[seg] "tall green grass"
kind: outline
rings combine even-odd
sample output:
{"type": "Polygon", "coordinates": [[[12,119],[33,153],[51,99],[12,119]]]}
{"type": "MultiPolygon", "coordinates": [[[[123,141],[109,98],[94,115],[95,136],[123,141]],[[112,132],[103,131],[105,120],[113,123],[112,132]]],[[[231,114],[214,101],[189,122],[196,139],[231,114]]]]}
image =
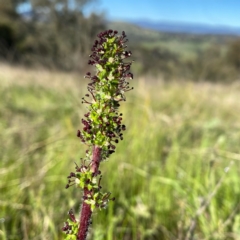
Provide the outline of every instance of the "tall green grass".
{"type": "MultiPolygon", "coordinates": [[[[240,240],[240,106],[239,101],[240,85],[236,83],[228,86],[203,83],[172,82],[170,83],[154,82],[147,79],[134,79],[135,90],[128,93],[127,102],[122,105],[123,116],[127,127],[123,141],[119,143],[116,153],[100,166],[103,173],[102,186],[112,190],[112,196],[116,196],[116,201],[110,204],[106,210],[93,213],[93,225],[88,239],[101,240],[128,240],[203,239],[210,240],[231,239],[240,240]],[[191,228],[195,223],[195,229],[191,228]]],[[[76,136],[76,131],[80,126],[81,118],[85,110],[81,103],[81,98],[85,92],[85,80],[76,76],[59,73],[39,72],[5,66],[0,66],[0,73],[0,220],[0,240],[14,240],[63,239],[61,228],[67,216],[67,211],[71,208],[78,212],[81,195],[77,189],[71,188],[66,191],[67,176],[74,168],[74,162],[80,162],[79,158],[84,155],[85,148],[76,136]]]]}

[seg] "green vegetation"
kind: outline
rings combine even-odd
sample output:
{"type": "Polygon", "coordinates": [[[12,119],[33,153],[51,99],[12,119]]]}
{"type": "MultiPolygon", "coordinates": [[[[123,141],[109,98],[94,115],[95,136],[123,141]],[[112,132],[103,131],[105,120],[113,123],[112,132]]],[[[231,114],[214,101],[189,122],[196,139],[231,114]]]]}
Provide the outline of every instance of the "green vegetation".
{"type": "MultiPolygon", "coordinates": [[[[179,82],[164,83],[142,78],[135,81],[135,90],[129,94],[127,102],[121,107],[127,128],[125,140],[121,142],[111,160],[102,166],[103,179],[101,184],[108,189],[112,189],[112,196],[116,196],[116,201],[110,204],[106,210],[100,211],[93,216],[93,231],[90,230],[90,239],[99,240],[140,240],[179,239],[238,240],[240,236],[240,162],[239,145],[240,139],[239,94],[240,86],[237,82],[227,86],[219,84],[179,82]],[[196,223],[194,239],[190,237],[192,231],[187,230],[196,223]],[[200,215],[194,220],[196,213],[200,215]]],[[[76,155],[80,158],[87,148],[77,141],[76,131],[80,126],[81,118],[86,110],[81,103],[83,94],[82,89],[86,89],[86,81],[77,75],[42,71],[36,71],[0,65],[0,157],[0,239],[6,240],[27,239],[31,240],[64,239],[61,231],[62,221],[66,215],[66,209],[79,210],[78,202],[81,198],[76,191],[68,191],[64,189],[66,184],[66,169],[74,169],[74,161],[80,162],[76,155]]]]}

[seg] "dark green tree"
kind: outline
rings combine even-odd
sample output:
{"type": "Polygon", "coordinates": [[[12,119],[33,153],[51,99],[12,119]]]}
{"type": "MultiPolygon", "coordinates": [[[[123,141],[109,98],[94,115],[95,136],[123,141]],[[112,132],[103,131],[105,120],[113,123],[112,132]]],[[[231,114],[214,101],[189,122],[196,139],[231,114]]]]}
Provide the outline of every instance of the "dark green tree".
{"type": "MultiPolygon", "coordinates": [[[[6,45],[6,40],[9,44],[14,37],[15,44],[12,50],[17,60],[28,64],[37,65],[41,64],[50,67],[59,68],[67,70],[78,69],[82,70],[86,65],[82,59],[90,53],[85,49],[90,49],[90,42],[92,42],[98,32],[105,29],[105,24],[103,16],[93,14],[87,17],[83,13],[84,7],[95,0],[14,0],[10,0],[8,6],[5,6],[3,12],[10,11],[16,15],[16,19],[12,19],[7,22],[7,30],[5,22],[1,36],[1,28],[0,30],[0,38],[5,45],[6,51],[10,50],[6,45]],[[27,19],[27,20],[18,14],[16,10],[19,4],[26,2],[31,6],[31,17],[27,19]],[[23,23],[21,27],[11,28],[16,24],[23,23]]],[[[5,0],[0,0],[0,4],[2,2],[5,0]]]]}
{"type": "Polygon", "coordinates": [[[10,53],[14,52],[15,47],[18,41],[19,33],[20,28],[21,30],[21,24],[22,22],[20,17],[17,11],[17,8],[19,4],[24,2],[26,0],[0,0],[0,59],[9,60],[9,56],[13,54],[10,53]]]}

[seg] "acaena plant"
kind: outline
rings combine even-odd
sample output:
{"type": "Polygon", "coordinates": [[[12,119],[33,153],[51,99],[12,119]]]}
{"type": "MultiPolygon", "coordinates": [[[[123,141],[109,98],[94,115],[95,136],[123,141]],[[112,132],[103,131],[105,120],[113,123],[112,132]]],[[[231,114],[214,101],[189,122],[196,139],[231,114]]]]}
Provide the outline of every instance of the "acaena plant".
{"type": "Polygon", "coordinates": [[[69,218],[62,228],[66,235],[65,240],[85,240],[87,236],[89,226],[91,223],[92,212],[96,209],[104,209],[110,200],[115,200],[110,196],[111,192],[103,192],[100,184],[102,176],[99,167],[102,162],[115,152],[116,146],[119,140],[123,140],[123,132],[127,128],[122,122],[122,113],[119,113],[120,102],[126,100],[124,93],[134,88],[129,88],[129,83],[126,79],[128,78],[133,79],[133,74],[129,72],[132,62],[124,60],[132,55],[131,51],[127,51],[125,43],[127,42],[126,35],[124,31],[119,36],[117,31],[109,30],[100,33],[92,48],[92,52],[88,63],[95,66],[96,70],[96,74],[87,73],[85,77],[90,80],[87,87],[89,93],[82,99],[82,103],[87,105],[88,112],[84,116],[82,120],[83,127],[82,131],[78,130],[77,135],[83,143],[87,145],[86,155],[81,160],[81,165],[76,164],[75,171],[70,173],[66,187],[75,186],[81,189],[82,193],[80,217],[76,218],[72,210],[69,211],[69,218]]]}

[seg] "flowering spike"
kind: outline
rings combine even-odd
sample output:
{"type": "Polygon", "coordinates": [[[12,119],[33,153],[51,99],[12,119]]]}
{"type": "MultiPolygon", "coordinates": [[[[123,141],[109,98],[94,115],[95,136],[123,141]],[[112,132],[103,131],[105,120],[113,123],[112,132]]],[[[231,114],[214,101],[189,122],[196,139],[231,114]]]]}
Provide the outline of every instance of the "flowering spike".
{"type": "Polygon", "coordinates": [[[95,208],[104,209],[110,200],[115,200],[115,198],[110,198],[111,193],[107,192],[103,193],[100,185],[102,177],[99,168],[100,163],[106,159],[116,151],[116,144],[123,139],[123,132],[127,128],[122,122],[122,113],[118,112],[121,101],[126,101],[125,93],[133,89],[129,87],[129,83],[126,79],[133,79],[133,74],[129,71],[133,62],[125,60],[132,56],[132,52],[126,50],[127,46],[125,44],[127,41],[125,32],[118,36],[118,32],[111,29],[98,34],[98,38],[94,43],[92,47],[92,54],[89,55],[90,59],[87,63],[96,67],[96,74],[89,73],[88,71],[84,77],[90,80],[87,87],[89,94],[85,94],[86,99],[82,97],[82,103],[87,105],[88,112],[86,113],[81,121],[83,126],[82,130],[77,130],[77,135],[83,143],[89,146],[84,159],[83,157],[81,166],[76,165],[75,172],[71,172],[68,177],[68,183],[66,189],[74,185],[83,190],[83,202],[81,210],[81,215],[78,223],[72,211],[69,211],[69,220],[64,225],[63,230],[67,235],[66,239],[85,240],[91,220],[91,215],[95,208]]]}

